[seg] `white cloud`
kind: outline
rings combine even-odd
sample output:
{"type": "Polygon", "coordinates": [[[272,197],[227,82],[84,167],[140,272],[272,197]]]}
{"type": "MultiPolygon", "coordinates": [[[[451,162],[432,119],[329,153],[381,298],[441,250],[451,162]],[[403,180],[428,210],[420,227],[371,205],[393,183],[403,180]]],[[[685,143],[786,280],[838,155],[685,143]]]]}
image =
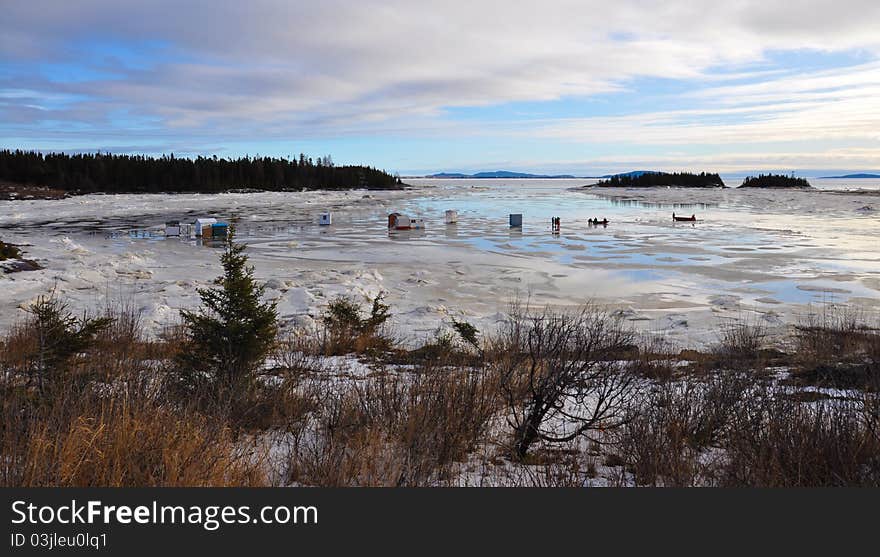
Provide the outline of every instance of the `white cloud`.
{"type": "MultiPolygon", "coordinates": [[[[722,84],[692,97],[695,110],[664,112],[528,124],[525,134],[583,142],[600,130],[604,140],[668,145],[692,143],[781,142],[804,136],[834,140],[876,140],[878,126],[877,65],[812,76],[792,76],[739,69],[775,50],[864,51],[870,60],[880,56],[880,2],[859,0],[811,1],[746,0],[733,2],[556,0],[541,3],[469,1],[438,2],[333,0],[316,2],[277,0],[120,3],[108,0],[18,2],[5,6],[0,31],[0,58],[24,64],[45,62],[81,65],[113,75],[56,84],[25,70],[0,83],[0,88],[34,90],[45,106],[29,97],[27,105],[38,108],[17,117],[20,127],[27,118],[78,122],[114,133],[111,114],[139,118],[173,134],[215,133],[229,138],[286,137],[376,133],[426,133],[456,125],[444,120],[443,108],[587,96],[619,89],[638,76],[689,79],[722,84]],[[723,85],[728,79],[759,79],[754,85],[723,85]],[[58,108],[49,102],[57,94],[75,99],[58,108]],[[109,45],[119,43],[126,45],[124,53],[109,45]],[[728,120],[739,112],[741,121],[728,120]]],[[[0,117],[22,108],[14,96],[0,97],[0,117]]],[[[513,134],[523,124],[507,123],[513,134]]]]}
{"type": "Polygon", "coordinates": [[[645,143],[655,145],[718,145],[752,143],[798,142],[824,140],[848,140],[879,141],[880,135],[880,64],[874,63],[838,70],[822,72],[816,75],[784,76],[754,84],[708,88],[692,95],[701,108],[636,114],[626,116],[552,120],[543,122],[535,129],[524,130],[518,133],[586,142],[645,143]]]}

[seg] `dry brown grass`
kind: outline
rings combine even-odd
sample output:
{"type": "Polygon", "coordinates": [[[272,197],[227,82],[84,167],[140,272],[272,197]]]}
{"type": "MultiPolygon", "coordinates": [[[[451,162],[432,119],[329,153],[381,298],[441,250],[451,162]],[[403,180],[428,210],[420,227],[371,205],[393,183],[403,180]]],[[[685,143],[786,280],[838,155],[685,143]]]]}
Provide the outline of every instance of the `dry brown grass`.
{"type": "Polygon", "coordinates": [[[747,369],[756,370],[761,369],[768,364],[768,335],[766,327],[754,318],[746,317],[723,323],[718,330],[718,339],[710,352],[712,367],[717,368],[743,370],[747,369]]]}
{"type": "Polygon", "coordinates": [[[848,358],[862,349],[866,336],[872,332],[868,326],[865,314],[857,308],[828,304],[816,308],[812,308],[806,316],[802,317],[796,328],[797,352],[808,358],[833,358],[838,360],[848,358]]]}
{"type": "Polygon", "coordinates": [[[409,373],[384,373],[362,381],[333,386],[312,386],[311,391],[319,400],[305,427],[297,429],[289,439],[289,481],[326,486],[366,485],[377,486],[415,486],[438,485],[451,479],[453,464],[467,458],[468,453],[488,437],[490,423],[501,403],[496,379],[484,371],[424,367],[409,373]]]}
{"type": "Polygon", "coordinates": [[[845,306],[825,305],[806,315],[795,328],[795,353],[794,362],[796,366],[792,381],[797,384],[817,385],[845,389],[865,389],[880,384],[880,329],[869,324],[870,320],[862,310],[845,306]]]}
{"type": "Polygon", "coordinates": [[[216,425],[207,417],[187,412],[178,412],[150,406],[130,406],[123,401],[95,401],[94,405],[81,408],[77,416],[62,424],[55,424],[50,420],[34,422],[29,429],[23,450],[24,459],[19,463],[21,473],[14,485],[75,487],[92,486],[120,487],[127,486],[257,486],[265,484],[260,455],[242,451],[228,428],[216,425]]]}
{"type": "Polygon", "coordinates": [[[244,451],[232,426],[211,416],[196,412],[185,401],[164,399],[160,372],[149,359],[176,348],[141,341],[139,315],[128,308],[116,307],[106,313],[112,321],[83,352],[65,361],[63,370],[50,371],[51,380],[43,391],[28,379],[36,357],[35,327],[26,322],[14,327],[0,342],[0,395],[0,483],[4,486],[195,486],[264,485],[265,479],[260,455],[252,450],[244,451]]]}
{"type": "Polygon", "coordinates": [[[829,395],[777,384],[759,368],[774,357],[764,349],[762,331],[742,327],[721,334],[723,348],[710,354],[672,350],[665,342],[642,341],[643,349],[634,351],[631,335],[600,314],[522,316],[497,335],[487,335],[478,351],[466,349],[439,337],[412,351],[396,348],[380,356],[354,341],[349,350],[373,352],[368,373],[343,374],[331,366],[322,332],[296,331],[280,340],[270,362],[249,388],[226,398],[178,393],[165,380],[165,368],[183,346],[179,332],[172,327],[157,341],[144,340],[138,311],[121,303],[102,312],[112,324],[50,374],[45,390],[29,382],[35,351],[34,328],[25,323],[12,328],[0,342],[0,486],[217,486],[295,484],[330,486],[435,486],[467,483],[544,486],[582,486],[593,478],[622,485],[819,486],[880,485],[879,335],[850,318],[820,321],[798,327],[794,341],[799,351],[795,382],[805,382],[817,362],[836,365],[832,383],[861,390],[829,395]],[[523,432],[513,412],[531,409],[541,394],[557,394],[568,403],[550,419],[538,414],[544,435],[520,458],[509,458],[511,441],[523,432]],[[551,425],[574,431],[592,416],[571,411],[589,409],[604,397],[614,404],[573,438],[555,439],[551,425]],[[693,361],[687,369],[674,367],[681,358],[693,361]],[[489,472],[474,481],[473,469],[489,472]],[[582,434],[588,429],[594,441],[588,443],[582,434]],[[542,383],[547,376],[561,381],[542,383]]]}
{"type": "Polygon", "coordinates": [[[233,431],[224,423],[190,410],[185,406],[162,403],[147,381],[121,377],[114,383],[99,382],[85,383],[76,380],[76,374],[54,383],[50,396],[40,395],[35,389],[5,381],[2,386],[2,413],[0,417],[0,482],[5,486],[183,486],[262,485],[264,481],[260,455],[253,451],[244,452],[233,431]]]}

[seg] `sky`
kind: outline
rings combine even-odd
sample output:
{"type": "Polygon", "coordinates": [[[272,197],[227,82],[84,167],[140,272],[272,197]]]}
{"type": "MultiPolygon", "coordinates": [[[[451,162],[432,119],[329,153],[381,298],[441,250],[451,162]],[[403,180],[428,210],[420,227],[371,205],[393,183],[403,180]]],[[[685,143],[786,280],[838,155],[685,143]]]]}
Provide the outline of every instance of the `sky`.
{"type": "Polygon", "coordinates": [[[774,170],[815,175],[831,170],[880,171],[880,3],[876,0],[728,0],[724,2],[622,0],[466,1],[261,0],[235,1],[4,0],[0,20],[0,147],[69,152],[96,151],[194,156],[331,154],[336,163],[364,163],[404,175],[505,169],[532,172],[592,175],[636,169],[716,171],[726,173],[774,170]]]}

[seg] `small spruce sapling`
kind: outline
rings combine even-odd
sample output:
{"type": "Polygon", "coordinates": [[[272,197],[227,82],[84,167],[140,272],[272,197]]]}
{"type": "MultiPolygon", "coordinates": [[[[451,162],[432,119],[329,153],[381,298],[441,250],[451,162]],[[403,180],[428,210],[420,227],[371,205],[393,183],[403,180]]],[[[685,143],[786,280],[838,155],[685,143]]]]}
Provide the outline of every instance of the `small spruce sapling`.
{"type": "Polygon", "coordinates": [[[234,393],[253,384],[257,372],[274,344],[278,328],[276,303],[262,301],[265,285],[258,284],[253,276],[253,267],[249,265],[244,245],[234,242],[234,228],[230,228],[224,251],[220,258],[224,272],[215,282],[216,287],[198,289],[203,306],[197,311],[181,310],[187,337],[187,347],[177,358],[177,370],[188,387],[196,387],[207,382],[217,390],[231,389],[234,393]]]}
{"type": "Polygon", "coordinates": [[[68,311],[67,305],[55,298],[54,294],[40,297],[26,309],[32,315],[26,326],[32,332],[35,342],[31,358],[31,378],[36,380],[37,386],[41,394],[53,379],[68,370],[70,362],[79,354],[90,348],[94,343],[97,335],[109,327],[112,321],[108,318],[88,318],[84,315],[79,319],[68,311]]]}

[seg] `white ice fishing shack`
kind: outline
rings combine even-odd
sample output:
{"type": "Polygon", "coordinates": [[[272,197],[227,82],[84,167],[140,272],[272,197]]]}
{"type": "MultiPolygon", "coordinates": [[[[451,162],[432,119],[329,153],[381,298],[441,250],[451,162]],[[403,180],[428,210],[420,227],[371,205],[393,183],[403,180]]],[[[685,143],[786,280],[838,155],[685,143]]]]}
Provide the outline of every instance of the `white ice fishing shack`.
{"type": "Polygon", "coordinates": [[[181,226],[179,221],[167,221],[165,224],[165,237],[179,237],[181,234],[181,226]]]}
{"type": "Polygon", "coordinates": [[[329,212],[324,213],[320,214],[319,219],[319,225],[324,226],[328,226],[332,224],[332,214],[329,212]]]}
{"type": "Polygon", "coordinates": [[[197,218],[194,224],[194,235],[198,237],[202,236],[205,228],[209,228],[218,222],[216,218],[197,218]]]}

